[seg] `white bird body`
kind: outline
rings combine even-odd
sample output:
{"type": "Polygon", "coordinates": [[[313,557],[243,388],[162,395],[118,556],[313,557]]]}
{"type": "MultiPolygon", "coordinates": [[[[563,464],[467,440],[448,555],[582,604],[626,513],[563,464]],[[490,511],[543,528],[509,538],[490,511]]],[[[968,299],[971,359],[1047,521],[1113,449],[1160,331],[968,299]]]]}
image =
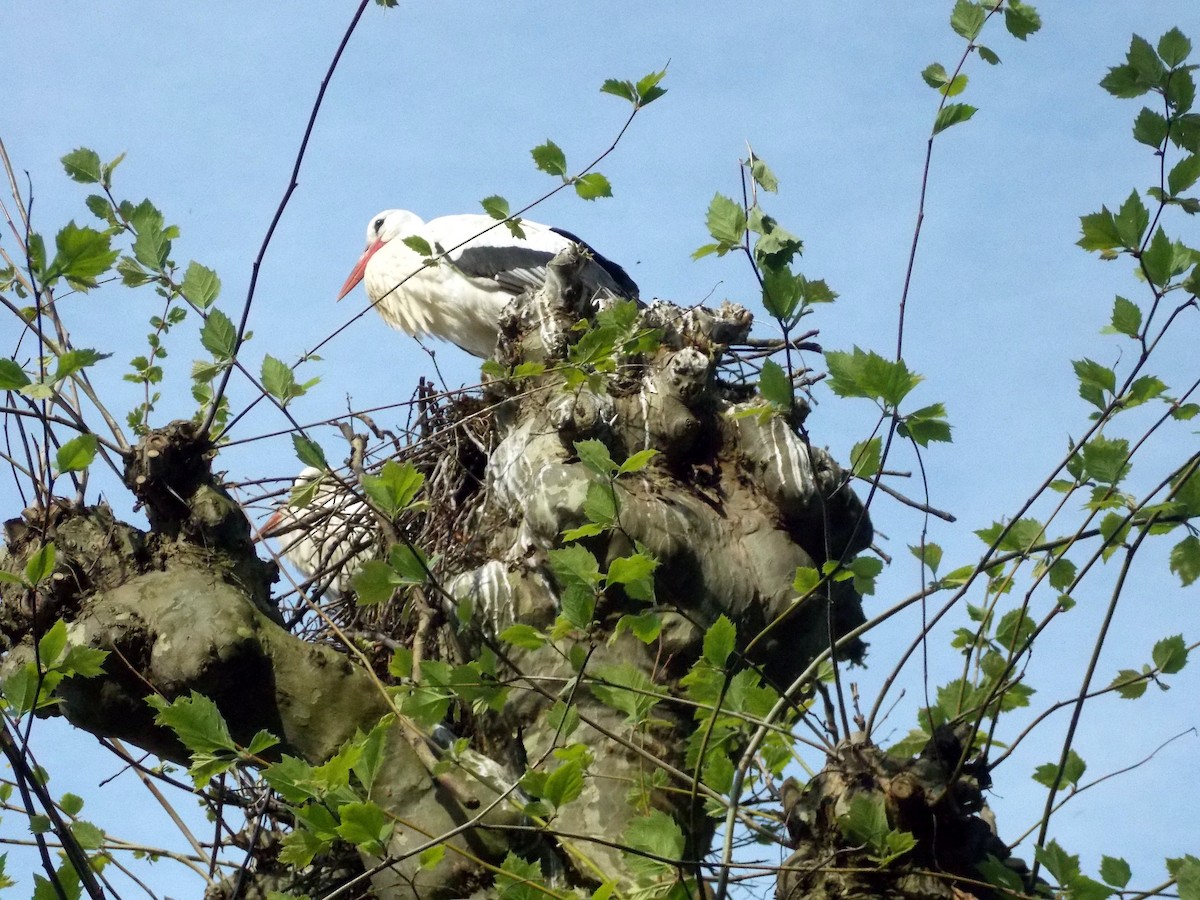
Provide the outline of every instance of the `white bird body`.
{"type": "Polygon", "coordinates": [[[278,540],[281,557],[290,563],[306,578],[323,587],[336,597],[349,590],[351,580],[363,563],[374,556],[378,539],[376,522],[369,507],[344,488],[338,480],[313,467],[305,467],[296,478],[292,490],[293,494],[311,489],[312,493],[305,506],[281,505],[262,527],[263,536],[278,540]]]}
{"type": "Polygon", "coordinates": [[[520,220],[521,237],[512,234],[505,225],[486,215],[451,215],[426,222],[406,210],[386,210],[372,217],[367,229],[366,249],[343,286],[339,299],[363,280],[369,298],[388,324],[418,337],[428,335],[449,341],[475,356],[486,359],[494,354],[499,333],[499,316],[511,297],[544,284],[548,260],[573,244],[581,244],[592,257],[582,274],[585,286],[597,297],[637,298],[637,287],[621,267],[602,257],[574,235],[526,220],[520,220]],[[442,257],[436,264],[426,264],[426,257],[403,242],[408,236],[423,239],[435,258],[442,257]]]}

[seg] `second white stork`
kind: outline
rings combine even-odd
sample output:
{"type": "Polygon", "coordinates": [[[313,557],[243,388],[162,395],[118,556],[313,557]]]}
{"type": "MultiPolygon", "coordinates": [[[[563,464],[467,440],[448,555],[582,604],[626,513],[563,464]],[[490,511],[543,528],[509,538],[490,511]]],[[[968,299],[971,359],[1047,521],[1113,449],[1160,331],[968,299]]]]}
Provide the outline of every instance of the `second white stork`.
{"type": "Polygon", "coordinates": [[[522,219],[519,226],[523,236],[514,235],[506,226],[486,215],[452,215],[425,222],[411,211],[392,209],[374,215],[367,226],[365,250],[340,291],[339,300],[363,280],[369,298],[388,324],[418,337],[427,335],[450,341],[474,356],[486,359],[494,354],[499,334],[499,316],[510,298],[545,283],[547,262],[572,244],[581,245],[591,256],[580,277],[595,299],[616,298],[637,299],[638,287],[624,270],[569,232],[522,219]],[[408,236],[421,238],[435,257],[443,257],[435,264],[426,264],[426,256],[403,242],[408,236]]]}

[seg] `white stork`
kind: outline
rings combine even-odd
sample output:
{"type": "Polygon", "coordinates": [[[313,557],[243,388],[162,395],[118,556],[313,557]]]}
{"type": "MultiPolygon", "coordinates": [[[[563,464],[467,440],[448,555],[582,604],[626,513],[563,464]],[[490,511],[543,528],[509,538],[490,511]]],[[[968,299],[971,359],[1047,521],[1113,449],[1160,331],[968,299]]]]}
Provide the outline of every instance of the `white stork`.
{"type": "Polygon", "coordinates": [[[522,238],[511,233],[506,226],[486,215],[452,215],[425,222],[409,211],[392,209],[378,213],[367,225],[365,250],[340,291],[339,300],[363,280],[369,298],[388,324],[415,336],[427,335],[450,341],[476,357],[487,359],[494,354],[499,333],[499,316],[510,298],[545,283],[547,261],[574,243],[582,246],[592,257],[581,274],[585,286],[596,299],[611,298],[637,299],[638,288],[625,271],[569,232],[521,219],[522,238]],[[426,257],[403,242],[406,237],[421,237],[436,257],[446,254],[434,265],[425,265],[426,257]]]}
{"type": "Polygon", "coordinates": [[[293,494],[317,483],[307,504],[298,508],[284,502],[261,528],[261,536],[276,539],[280,547],[280,556],[289,562],[307,579],[336,597],[349,590],[351,580],[363,563],[374,556],[378,539],[377,524],[369,507],[345,488],[340,481],[313,467],[304,467],[292,486],[293,494]]]}

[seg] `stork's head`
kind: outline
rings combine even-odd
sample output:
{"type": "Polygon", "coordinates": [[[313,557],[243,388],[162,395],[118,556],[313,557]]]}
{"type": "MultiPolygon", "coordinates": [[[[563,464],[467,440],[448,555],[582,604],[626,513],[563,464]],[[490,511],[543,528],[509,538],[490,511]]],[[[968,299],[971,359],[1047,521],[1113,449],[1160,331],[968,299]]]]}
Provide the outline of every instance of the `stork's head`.
{"type": "Polygon", "coordinates": [[[373,255],[394,238],[415,234],[424,223],[419,217],[409,211],[397,209],[389,209],[376,214],[368,223],[366,231],[366,243],[365,250],[342,287],[337,299],[342,299],[363,279],[367,265],[373,255]]]}

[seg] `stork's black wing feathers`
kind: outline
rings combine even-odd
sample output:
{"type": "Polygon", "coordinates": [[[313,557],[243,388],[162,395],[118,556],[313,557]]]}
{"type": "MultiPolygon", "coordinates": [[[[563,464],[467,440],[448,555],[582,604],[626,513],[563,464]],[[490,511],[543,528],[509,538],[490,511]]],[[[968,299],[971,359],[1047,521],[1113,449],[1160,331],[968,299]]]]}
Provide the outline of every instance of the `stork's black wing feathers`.
{"type": "Polygon", "coordinates": [[[627,298],[635,300],[639,297],[639,287],[621,266],[601,254],[585,241],[576,235],[564,229],[551,226],[551,231],[585,248],[591,255],[596,263],[605,271],[615,284],[618,293],[627,298]]]}

